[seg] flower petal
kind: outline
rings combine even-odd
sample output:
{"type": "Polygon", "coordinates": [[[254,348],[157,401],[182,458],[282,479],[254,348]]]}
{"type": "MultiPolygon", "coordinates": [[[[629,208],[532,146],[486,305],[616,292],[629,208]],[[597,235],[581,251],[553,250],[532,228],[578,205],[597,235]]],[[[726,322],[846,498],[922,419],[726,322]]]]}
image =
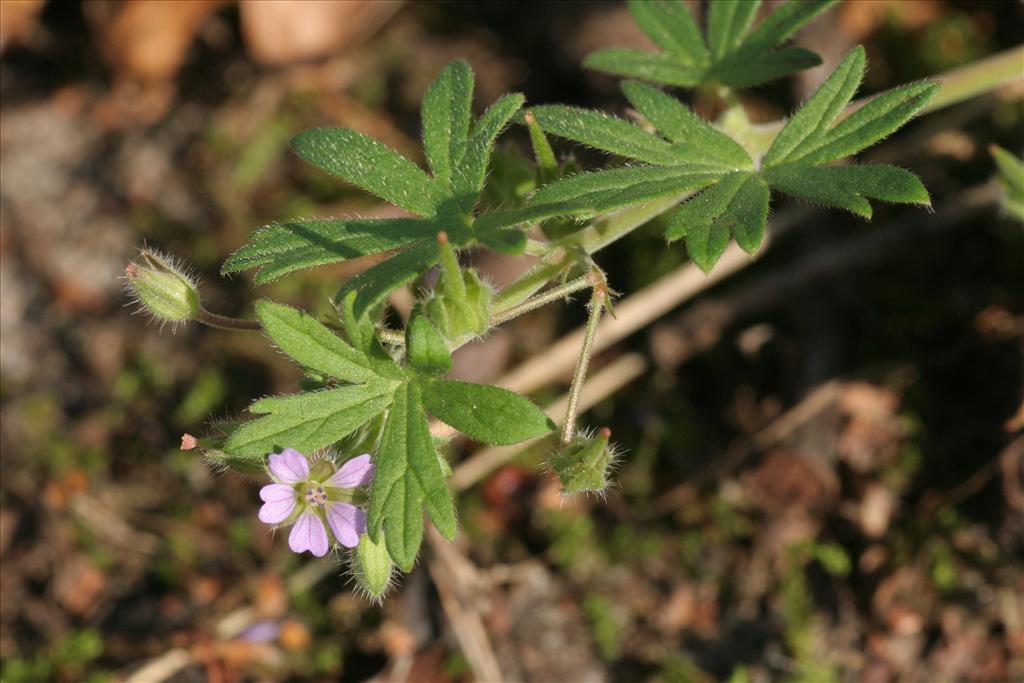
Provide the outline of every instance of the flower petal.
{"type": "Polygon", "coordinates": [[[360,535],[366,532],[366,513],[361,509],[348,503],[332,503],[327,506],[327,521],[335,537],[341,545],[351,548],[358,546],[360,535]]]}
{"type": "Polygon", "coordinates": [[[289,545],[292,551],[301,553],[307,550],[317,557],[323,557],[327,553],[329,546],[326,530],[321,520],[317,514],[311,511],[307,511],[300,516],[293,527],[289,537],[289,545]]]}
{"type": "Polygon", "coordinates": [[[267,462],[272,475],[281,483],[292,484],[307,480],[309,476],[309,465],[306,457],[294,449],[286,448],[279,454],[271,454],[267,462]]]}
{"type": "Polygon", "coordinates": [[[290,516],[296,505],[295,492],[291,486],[283,484],[272,484],[261,487],[260,496],[265,503],[259,511],[259,518],[263,523],[274,524],[282,522],[290,516]]]}
{"type": "Polygon", "coordinates": [[[362,454],[345,462],[337,472],[328,480],[327,485],[343,488],[353,488],[369,484],[373,478],[375,467],[372,463],[370,454],[362,454]]]}

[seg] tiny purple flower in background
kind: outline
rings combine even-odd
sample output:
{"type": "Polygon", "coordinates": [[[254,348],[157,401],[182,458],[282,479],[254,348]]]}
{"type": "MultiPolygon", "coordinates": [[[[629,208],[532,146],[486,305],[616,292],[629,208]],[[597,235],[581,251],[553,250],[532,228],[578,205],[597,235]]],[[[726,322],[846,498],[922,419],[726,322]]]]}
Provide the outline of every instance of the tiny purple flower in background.
{"type": "Polygon", "coordinates": [[[296,450],[289,448],[280,453],[269,455],[268,465],[273,483],[261,488],[260,496],[264,503],[259,512],[259,519],[265,523],[276,525],[288,522],[293,524],[289,537],[289,546],[296,553],[307,551],[318,557],[325,556],[330,546],[325,520],[336,541],[346,547],[358,546],[360,535],[366,531],[366,516],[364,511],[350,502],[352,489],[368,485],[373,479],[374,467],[368,454],[360,455],[343,463],[337,470],[327,461],[316,462],[317,473],[312,473],[308,459],[296,450]]]}

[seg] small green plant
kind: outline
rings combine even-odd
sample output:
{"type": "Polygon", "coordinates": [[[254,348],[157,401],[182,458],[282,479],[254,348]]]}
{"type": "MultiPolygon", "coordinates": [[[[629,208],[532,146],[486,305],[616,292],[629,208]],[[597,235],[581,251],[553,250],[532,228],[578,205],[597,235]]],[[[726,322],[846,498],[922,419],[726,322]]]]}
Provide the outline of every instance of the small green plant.
{"type": "Polygon", "coordinates": [[[809,99],[782,125],[752,125],[735,92],[821,63],[817,54],[783,43],[835,2],[786,2],[754,26],[760,3],[746,0],[708,2],[705,32],[682,2],[629,2],[631,14],[659,51],[606,49],[588,56],[586,66],[633,79],[622,83],[624,96],[643,120],[635,123],[597,111],[559,105],[525,106],[522,94],[506,94],[473,119],[474,74],[468,62],[454,61],[437,76],[422,102],[422,139],[427,170],[361,133],[332,127],[305,131],[291,141],[301,159],[410,213],[410,218],[297,220],[259,228],[223,265],[223,274],[253,271],[258,285],[297,271],[364,256],[384,255],[377,265],[340,284],[330,306],[312,314],[263,299],[255,305],[255,321],[226,319],[203,309],[195,280],[171,260],[148,249],[127,271],[127,285],[152,316],[176,324],[192,319],[225,329],[258,330],[306,372],[297,394],[256,399],[248,422],[222,422],[207,436],[182,440],[221,468],[270,475],[259,517],[271,525],[290,526],[291,549],[323,556],[333,544],[351,549],[351,565],[361,589],[377,598],[392,584],[394,565],[406,572],[414,566],[424,534],[424,512],[445,538],[458,533],[456,505],[445,479],[451,471],[430,428],[430,415],[474,440],[490,444],[513,444],[549,434],[557,426],[529,399],[498,387],[448,380],[452,351],[527,311],[588,289],[588,324],[570,391],[569,410],[550,464],[568,493],[603,491],[616,458],[609,430],[583,431],[577,428],[578,402],[601,317],[611,310],[612,291],[593,254],[659,214],[671,211],[664,236],[669,244],[682,240],[693,264],[711,272],[732,239],[750,254],[762,247],[772,197],[781,193],[871,218],[871,199],[929,207],[929,194],[914,173],[891,165],[837,164],[892,134],[925,108],[940,87],[937,82],[912,83],[851,106],[867,66],[864,49],[854,48],[809,99]],[[499,292],[459,259],[471,248],[537,256],[537,264],[499,292]],[[513,122],[527,126],[536,166],[490,176],[496,138],[513,122]],[[608,153],[618,160],[608,168],[585,172],[557,158],[547,136],[555,136],[608,153]],[[431,271],[438,272],[436,285],[421,292],[403,329],[388,327],[388,295],[400,287],[424,282],[431,271]],[[708,121],[660,85],[695,89],[723,113],[708,121]]]}

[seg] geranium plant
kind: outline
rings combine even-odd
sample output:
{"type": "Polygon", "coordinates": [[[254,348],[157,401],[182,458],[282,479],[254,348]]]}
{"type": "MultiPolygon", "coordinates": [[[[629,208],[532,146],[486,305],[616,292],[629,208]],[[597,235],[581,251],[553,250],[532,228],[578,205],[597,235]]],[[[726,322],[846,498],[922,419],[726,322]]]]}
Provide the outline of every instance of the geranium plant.
{"type": "Polygon", "coordinates": [[[916,175],[899,167],[845,161],[896,131],[927,106],[939,89],[938,82],[913,82],[851,107],[867,67],[864,49],[856,46],[783,125],[753,125],[734,92],[820,64],[817,54],[783,44],[835,0],[788,2],[756,23],[760,3],[748,0],[708,2],[703,33],[695,16],[680,2],[630,2],[633,17],[658,48],[656,52],[607,48],[587,57],[585,66],[628,78],[621,86],[638,122],[572,106],[526,104],[522,94],[508,94],[473,118],[473,70],[464,60],[450,63],[431,84],[421,104],[425,170],[381,143],[353,130],[323,127],[298,134],[291,147],[303,160],[408,212],[408,218],[299,220],[262,227],[223,264],[224,274],[254,271],[257,285],[301,270],[381,253],[387,258],[340,285],[331,305],[309,313],[265,299],[255,305],[255,321],[231,320],[203,309],[196,284],[175,262],[149,250],[127,270],[127,283],[141,304],[162,321],[195,320],[226,329],[257,329],[307,374],[295,394],[261,398],[248,407],[252,420],[219,426],[206,438],[186,440],[222,467],[266,476],[259,518],[270,525],[289,526],[290,549],[324,556],[332,545],[354,549],[354,569],[364,589],[378,597],[387,588],[393,565],[406,572],[414,566],[424,535],[424,514],[447,539],[458,534],[456,503],[445,481],[451,470],[430,427],[431,416],[480,443],[515,444],[559,429],[534,402],[507,389],[446,379],[454,350],[526,311],[588,290],[588,320],[558,446],[549,460],[568,494],[606,488],[616,452],[608,430],[577,429],[578,401],[601,316],[612,308],[611,288],[593,254],[661,213],[669,212],[665,239],[683,243],[691,261],[710,272],[732,240],[752,255],[761,249],[772,198],[780,193],[871,218],[871,200],[930,206],[929,194],[916,175]],[[512,123],[527,127],[536,160],[533,192],[494,211],[483,207],[495,141],[512,123]],[[470,248],[537,256],[536,264],[500,292],[460,259],[470,248]],[[557,159],[548,135],[600,150],[620,161],[608,168],[585,172],[557,159]],[[400,329],[388,312],[388,294],[416,282],[419,296],[409,320],[400,329]],[[665,87],[700,89],[702,98],[719,101],[720,117],[707,121],[665,87]],[[421,287],[429,273],[438,274],[433,288],[421,287]]]}

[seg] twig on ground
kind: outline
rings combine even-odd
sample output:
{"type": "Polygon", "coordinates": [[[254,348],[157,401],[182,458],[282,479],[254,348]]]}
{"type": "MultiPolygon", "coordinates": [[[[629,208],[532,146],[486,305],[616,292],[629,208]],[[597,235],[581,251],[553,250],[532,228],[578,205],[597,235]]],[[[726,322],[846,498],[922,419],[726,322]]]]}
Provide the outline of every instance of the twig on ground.
{"type": "Polygon", "coordinates": [[[471,592],[480,584],[475,567],[461,554],[456,545],[445,540],[432,526],[426,535],[432,551],[427,564],[452,630],[478,682],[499,682],[504,680],[495,652],[479,612],[473,604],[471,592]]]}

